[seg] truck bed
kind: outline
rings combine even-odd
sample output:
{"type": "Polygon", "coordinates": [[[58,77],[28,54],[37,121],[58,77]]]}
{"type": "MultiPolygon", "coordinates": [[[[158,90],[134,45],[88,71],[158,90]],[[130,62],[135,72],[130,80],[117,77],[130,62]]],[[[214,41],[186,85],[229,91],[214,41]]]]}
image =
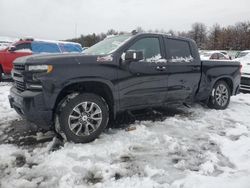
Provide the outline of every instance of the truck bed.
{"type": "Polygon", "coordinates": [[[196,100],[199,101],[203,100],[208,98],[211,92],[214,83],[222,78],[228,83],[232,90],[231,91],[231,95],[236,95],[239,90],[240,78],[241,76],[240,71],[241,67],[240,63],[236,61],[220,60],[203,60],[205,61],[201,61],[201,76],[200,81],[199,88],[196,95],[196,100]]]}

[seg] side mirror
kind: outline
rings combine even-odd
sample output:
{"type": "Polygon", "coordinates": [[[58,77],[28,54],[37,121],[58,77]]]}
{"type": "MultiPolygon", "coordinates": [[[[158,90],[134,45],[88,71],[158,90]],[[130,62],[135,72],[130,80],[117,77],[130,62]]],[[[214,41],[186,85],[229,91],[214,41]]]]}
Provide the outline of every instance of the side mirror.
{"type": "Polygon", "coordinates": [[[125,60],[128,61],[139,61],[143,59],[144,57],[143,58],[143,53],[144,52],[140,51],[128,50],[130,51],[126,51],[125,56],[125,60]]]}
{"type": "Polygon", "coordinates": [[[16,49],[16,47],[14,46],[10,46],[8,50],[10,52],[14,52],[16,49]]]}

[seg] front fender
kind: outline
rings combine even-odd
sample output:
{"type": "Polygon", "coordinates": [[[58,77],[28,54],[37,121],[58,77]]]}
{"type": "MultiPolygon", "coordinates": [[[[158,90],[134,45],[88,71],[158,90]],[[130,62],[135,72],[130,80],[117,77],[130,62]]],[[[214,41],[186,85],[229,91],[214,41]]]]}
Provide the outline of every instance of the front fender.
{"type": "Polygon", "coordinates": [[[61,96],[61,95],[66,88],[71,86],[72,85],[82,83],[82,84],[92,82],[99,83],[105,85],[110,91],[112,95],[113,103],[114,103],[113,108],[114,116],[115,116],[119,108],[119,98],[118,91],[117,93],[114,84],[110,81],[102,78],[94,77],[86,77],[82,78],[73,78],[75,79],[68,80],[65,82],[64,82],[55,88],[54,92],[53,93],[52,91],[54,100],[53,99],[53,104],[49,104],[54,106],[52,107],[54,110],[60,100],[61,96]]]}

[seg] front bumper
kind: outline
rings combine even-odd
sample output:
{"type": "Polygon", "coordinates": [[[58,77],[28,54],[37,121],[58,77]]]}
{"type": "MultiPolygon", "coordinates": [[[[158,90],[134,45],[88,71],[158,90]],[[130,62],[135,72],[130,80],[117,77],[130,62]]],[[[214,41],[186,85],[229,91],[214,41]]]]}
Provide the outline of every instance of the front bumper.
{"type": "Polygon", "coordinates": [[[243,91],[250,92],[250,75],[242,75],[241,79],[240,90],[243,91]]]}
{"type": "Polygon", "coordinates": [[[30,91],[26,90],[22,92],[17,91],[16,87],[12,87],[10,91],[9,100],[11,107],[15,109],[18,114],[29,121],[34,123],[38,126],[44,129],[50,129],[53,123],[52,118],[53,120],[53,111],[49,109],[46,109],[44,101],[42,92],[38,92],[30,91]]]}

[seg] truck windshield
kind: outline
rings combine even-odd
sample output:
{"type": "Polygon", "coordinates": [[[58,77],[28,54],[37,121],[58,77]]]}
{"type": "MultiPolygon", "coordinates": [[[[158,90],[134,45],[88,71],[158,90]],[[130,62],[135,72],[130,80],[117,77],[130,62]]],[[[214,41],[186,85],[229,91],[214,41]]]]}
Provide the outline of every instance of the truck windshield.
{"type": "Polygon", "coordinates": [[[118,35],[120,36],[109,37],[87,49],[83,52],[84,54],[99,55],[109,54],[116,50],[117,49],[128,40],[131,38],[131,35],[118,35]]]}

